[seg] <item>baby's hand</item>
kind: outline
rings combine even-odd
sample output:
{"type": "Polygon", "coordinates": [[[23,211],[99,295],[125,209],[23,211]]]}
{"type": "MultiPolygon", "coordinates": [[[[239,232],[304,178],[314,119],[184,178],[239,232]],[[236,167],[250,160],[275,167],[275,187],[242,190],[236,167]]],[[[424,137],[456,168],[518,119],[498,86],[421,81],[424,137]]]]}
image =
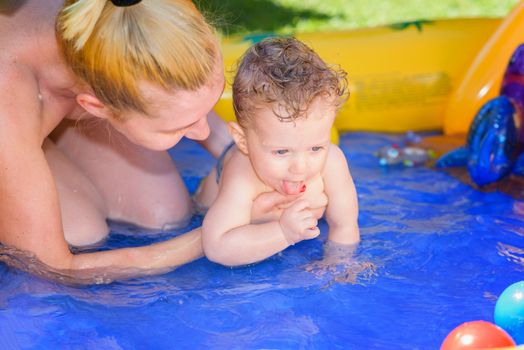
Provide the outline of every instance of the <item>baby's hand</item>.
{"type": "Polygon", "coordinates": [[[299,200],[288,208],[284,210],[280,218],[279,222],[285,237],[289,244],[292,245],[303,240],[315,238],[319,235],[320,231],[317,226],[318,222],[313,213],[309,208],[309,203],[305,200],[299,200]]]}
{"type": "Polygon", "coordinates": [[[279,220],[283,210],[279,208],[282,206],[288,206],[303,194],[291,195],[284,195],[276,191],[261,193],[255,200],[253,204],[251,214],[252,222],[256,222],[273,221],[279,220]]]}

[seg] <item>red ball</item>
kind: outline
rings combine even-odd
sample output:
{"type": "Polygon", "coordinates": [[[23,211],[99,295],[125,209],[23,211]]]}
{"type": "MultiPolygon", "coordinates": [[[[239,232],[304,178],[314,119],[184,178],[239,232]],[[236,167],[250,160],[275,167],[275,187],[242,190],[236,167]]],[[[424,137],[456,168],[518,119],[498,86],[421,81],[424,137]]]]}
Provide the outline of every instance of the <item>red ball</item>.
{"type": "Polygon", "coordinates": [[[516,346],[516,345],[513,339],[501,328],[492,323],[484,321],[474,321],[461,324],[449,333],[442,344],[440,350],[447,350],[480,349],[486,349],[500,347],[516,346]]]}

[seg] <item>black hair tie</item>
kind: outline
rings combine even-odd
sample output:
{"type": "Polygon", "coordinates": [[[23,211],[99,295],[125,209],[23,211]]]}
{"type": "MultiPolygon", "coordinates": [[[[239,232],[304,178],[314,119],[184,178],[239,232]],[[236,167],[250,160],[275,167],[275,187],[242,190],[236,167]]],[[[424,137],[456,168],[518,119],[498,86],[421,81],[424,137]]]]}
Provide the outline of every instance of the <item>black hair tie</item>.
{"type": "Polygon", "coordinates": [[[139,3],[143,0],[110,0],[113,4],[114,5],[118,7],[126,7],[134,5],[139,3]]]}

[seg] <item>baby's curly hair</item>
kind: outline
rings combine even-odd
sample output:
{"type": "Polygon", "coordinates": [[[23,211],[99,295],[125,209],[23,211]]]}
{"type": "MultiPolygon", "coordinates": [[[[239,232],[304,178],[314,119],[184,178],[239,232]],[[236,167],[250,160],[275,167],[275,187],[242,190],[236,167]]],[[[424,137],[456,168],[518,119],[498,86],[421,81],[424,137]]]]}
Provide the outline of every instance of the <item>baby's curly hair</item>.
{"type": "Polygon", "coordinates": [[[276,116],[283,122],[289,122],[303,116],[314,99],[318,97],[332,98],[333,104],[336,109],[340,108],[345,102],[349,96],[347,85],[346,73],[339,66],[333,67],[329,66],[310,48],[295,38],[289,37],[274,37],[265,39],[249,48],[241,59],[233,85],[233,103],[238,123],[245,128],[248,124],[253,113],[260,105],[271,106],[276,116]]]}

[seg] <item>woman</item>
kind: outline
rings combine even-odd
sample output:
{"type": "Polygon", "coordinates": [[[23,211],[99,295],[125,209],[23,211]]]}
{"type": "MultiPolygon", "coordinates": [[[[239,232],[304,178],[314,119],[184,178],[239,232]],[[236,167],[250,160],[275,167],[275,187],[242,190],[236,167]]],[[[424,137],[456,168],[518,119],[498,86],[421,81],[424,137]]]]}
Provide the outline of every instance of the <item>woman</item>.
{"type": "Polygon", "coordinates": [[[176,169],[166,151],[184,137],[200,141],[216,156],[229,141],[218,118],[210,111],[223,92],[224,80],[219,45],[212,29],[190,1],[178,0],[66,0],[12,0],[0,12],[0,237],[3,246],[31,253],[50,269],[71,272],[111,269],[117,277],[119,272],[148,273],[163,271],[202,256],[200,229],[152,246],[72,255],[67,244],[81,246],[98,242],[108,234],[106,218],[130,222],[141,226],[161,228],[183,222],[190,214],[190,198],[176,169]],[[210,136],[208,118],[214,129],[210,136]]]}

